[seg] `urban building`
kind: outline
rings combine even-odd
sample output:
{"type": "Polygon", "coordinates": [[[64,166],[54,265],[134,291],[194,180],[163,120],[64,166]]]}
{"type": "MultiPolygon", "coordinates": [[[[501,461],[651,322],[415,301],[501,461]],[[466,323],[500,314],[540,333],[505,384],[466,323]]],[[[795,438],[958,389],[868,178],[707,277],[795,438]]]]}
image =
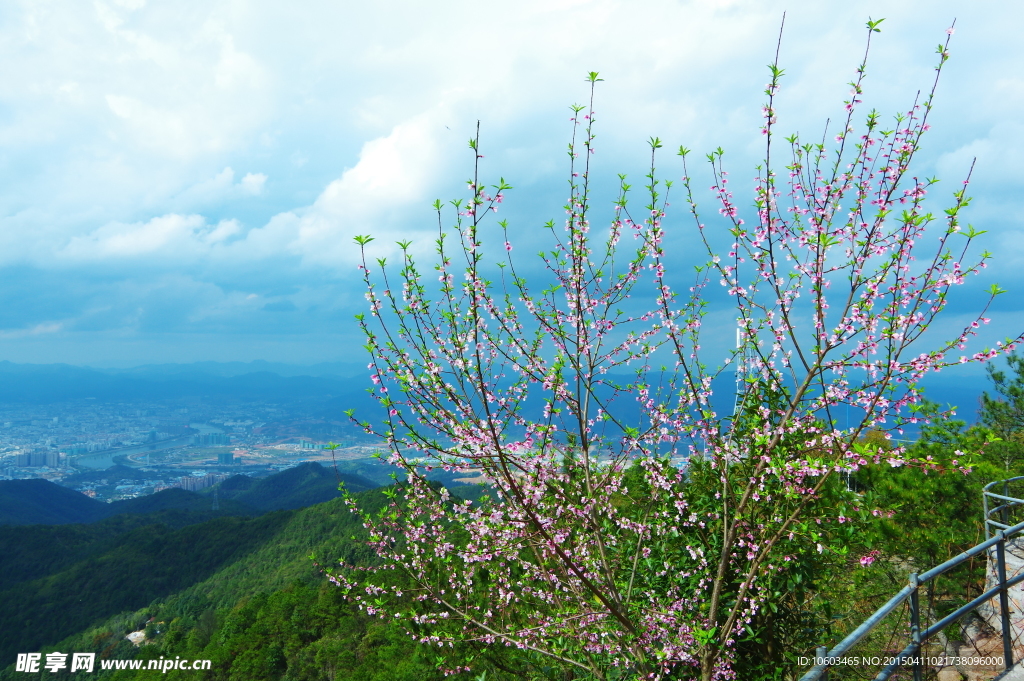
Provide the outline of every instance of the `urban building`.
{"type": "Polygon", "coordinates": [[[59,452],[55,450],[36,450],[26,452],[24,451],[19,453],[16,458],[16,466],[25,468],[46,466],[52,468],[58,468],[61,461],[59,452]]]}
{"type": "Polygon", "coordinates": [[[224,446],[230,444],[230,437],[225,433],[205,433],[192,436],[192,444],[198,446],[224,446]]]}
{"type": "Polygon", "coordinates": [[[219,475],[209,474],[202,477],[188,476],[181,478],[179,485],[181,488],[189,491],[197,491],[211,486],[229,477],[225,475],[219,475]]]}

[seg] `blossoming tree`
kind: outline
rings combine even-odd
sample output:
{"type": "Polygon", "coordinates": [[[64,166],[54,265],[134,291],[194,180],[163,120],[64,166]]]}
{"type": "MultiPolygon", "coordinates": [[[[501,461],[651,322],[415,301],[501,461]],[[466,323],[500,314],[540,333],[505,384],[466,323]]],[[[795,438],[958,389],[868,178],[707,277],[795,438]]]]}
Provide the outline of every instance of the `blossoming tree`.
{"type": "MultiPolygon", "coordinates": [[[[775,56],[763,112],[764,162],[757,168],[751,212],[734,198],[721,148],[707,155],[719,217],[705,225],[688,168],[689,151],[680,147],[684,177],[676,185],[658,178],[655,159],[663,143],[655,137],[639,211],[624,176],[606,226],[593,226],[592,168],[595,72],[590,74],[590,106],[574,106],[569,194],[564,224],[547,223],[552,244],[541,256],[540,285],[533,284],[512,255],[517,225],[486,220],[511,188],[504,180],[488,187],[482,178],[479,134],[469,143],[475,157],[469,199],[453,201],[455,224],[446,227],[445,206],[437,202],[437,260],[431,273],[421,270],[405,241],[398,271],[371,257],[371,237],[358,237],[370,313],[358,319],[366,335],[375,393],[388,414],[384,426],[363,425],[388,443],[388,460],[404,472],[387,508],[378,513],[361,512],[383,566],[376,571],[344,566],[331,577],[372,614],[407,620],[411,632],[425,642],[445,645],[457,640],[512,647],[594,678],[732,678],[739,664],[737,651],[771,600],[774,581],[831,549],[841,529],[873,510],[836,480],[862,466],[901,466],[908,454],[857,444],[866,429],[892,430],[916,419],[920,378],[953,363],[983,361],[1013,348],[1019,337],[973,354],[959,355],[985,319],[984,308],[966,328],[946,339],[926,332],[947,303],[949,292],[985,266],[988,253],[971,260],[967,254],[979,232],[961,226],[960,213],[970,202],[964,181],[940,216],[928,211],[927,195],[937,180],[919,179],[911,169],[932,109],[935,84],[887,129],[876,111],[858,117],[868,56],[865,49],[839,129],[818,144],[776,134],[776,102],[783,73],[775,56]],[[713,288],[727,293],[736,317],[737,347],[701,348],[713,288]],[[425,476],[436,467],[484,476],[493,493],[474,504],[451,496],[425,476]],[[687,281],[665,236],[688,220],[705,253],[687,281]],[[669,215],[669,193],[680,191],[685,209],[669,215]],[[857,414],[841,424],[837,412],[857,414]]],[[[935,81],[948,57],[948,39],[939,47],[935,81]]],[[[879,22],[870,21],[867,47],[879,22]]]]}

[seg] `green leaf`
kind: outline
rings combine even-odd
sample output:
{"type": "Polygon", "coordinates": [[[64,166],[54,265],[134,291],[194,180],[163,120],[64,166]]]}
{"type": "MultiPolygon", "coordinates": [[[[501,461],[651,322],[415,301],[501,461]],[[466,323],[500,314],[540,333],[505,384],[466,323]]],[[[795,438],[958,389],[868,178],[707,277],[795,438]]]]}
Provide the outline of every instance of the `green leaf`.
{"type": "Polygon", "coordinates": [[[707,630],[695,630],[692,632],[694,637],[702,648],[709,645],[713,639],[717,631],[717,627],[713,627],[707,630]]]}

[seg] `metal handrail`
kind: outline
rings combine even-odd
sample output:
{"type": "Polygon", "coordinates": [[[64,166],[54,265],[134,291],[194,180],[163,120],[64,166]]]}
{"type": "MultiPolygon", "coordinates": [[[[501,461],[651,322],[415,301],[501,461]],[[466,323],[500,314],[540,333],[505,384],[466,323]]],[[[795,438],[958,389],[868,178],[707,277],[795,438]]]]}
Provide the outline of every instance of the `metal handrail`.
{"type": "Polygon", "coordinates": [[[886,681],[908,658],[917,657],[913,668],[915,681],[921,681],[923,669],[920,658],[917,654],[928,639],[998,595],[1000,599],[1004,667],[1008,670],[1014,665],[1010,634],[1008,589],[1024,581],[1024,572],[1007,581],[1006,574],[1005,549],[1006,541],[1024,531],[1024,522],[1008,527],[1010,507],[1024,506],[1024,500],[1009,496],[1009,482],[1024,480],[1022,476],[987,484],[983,489],[983,502],[987,540],[921,574],[911,573],[908,584],[831,650],[819,648],[816,657],[817,663],[801,677],[799,681],[824,681],[830,666],[827,660],[841,657],[862,639],[889,614],[910,599],[911,641],[895,660],[875,676],[875,681],[886,681]],[[917,600],[920,586],[956,567],[973,557],[989,550],[995,545],[996,551],[998,584],[924,630],[920,630],[920,613],[917,600]],[[995,484],[1002,484],[1003,495],[988,491],[995,484]],[[989,498],[1007,502],[990,509],[989,498]],[[997,512],[1002,522],[992,520],[990,516],[997,512]]]}
{"type": "Polygon", "coordinates": [[[1011,482],[1024,480],[1024,475],[1003,480],[991,482],[983,487],[983,502],[986,539],[992,536],[993,528],[1006,530],[1009,526],[1009,513],[1010,509],[1024,504],[1024,500],[1009,496],[1009,486],[1011,482]],[[989,504],[990,499],[1007,502],[991,508],[989,504]],[[990,491],[994,485],[1002,485],[1002,494],[990,491]],[[992,515],[999,512],[1000,521],[993,520],[992,515]]]}

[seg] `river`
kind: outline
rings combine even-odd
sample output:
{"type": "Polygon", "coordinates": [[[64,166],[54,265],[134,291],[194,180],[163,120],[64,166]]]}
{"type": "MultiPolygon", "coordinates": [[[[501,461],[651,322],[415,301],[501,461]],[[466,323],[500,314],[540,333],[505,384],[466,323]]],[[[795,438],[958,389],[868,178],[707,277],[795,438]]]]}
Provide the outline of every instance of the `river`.
{"type": "MultiPolygon", "coordinates": [[[[108,468],[115,465],[114,458],[124,456],[141,453],[158,451],[185,446],[191,443],[191,436],[176,438],[142,445],[106,450],[70,458],[71,463],[77,466],[100,470],[108,468]]],[[[205,424],[190,424],[190,427],[202,433],[217,433],[224,432],[223,429],[205,424]]]]}

